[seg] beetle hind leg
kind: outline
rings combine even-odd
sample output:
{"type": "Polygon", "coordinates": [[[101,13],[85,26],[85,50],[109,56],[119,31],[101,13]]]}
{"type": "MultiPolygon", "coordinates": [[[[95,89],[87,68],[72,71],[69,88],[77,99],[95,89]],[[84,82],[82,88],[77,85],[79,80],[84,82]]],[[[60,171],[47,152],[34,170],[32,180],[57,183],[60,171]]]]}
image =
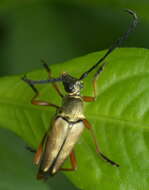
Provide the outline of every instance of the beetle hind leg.
{"type": "MultiPolygon", "coordinates": [[[[77,162],[74,151],[72,151],[69,156],[70,156],[71,168],[61,168],[57,171],[74,171],[77,169],[77,162]]],[[[58,172],[56,171],[57,172],[53,172],[53,167],[50,169],[48,170],[50,171],[44,172],[41,170],[40,169],[37,175],[37,179],[40,180],[47,180],[47,179],[50,175],[52,177],[58,172]]]]}
{"type": "Polygon", "coordinates": [[[87,121],[89,120],[84,119],[83,121],[84,125],[88,130],[89,128],[89,132],[90,131],[94,141],[96,147],[96,151],[103,159],[109,163],[114,166],[119,167],[119,164],[118,164],[110,159],[101,152],[97,142],[96,137],[93,130],[92,131],[92,127],[91,124],[87,121]]]}
{"type": "Polygon", "coordinates": [[[111,160],[101,152],[99,152],[99,153],[101,157],[112,165],[119,167],[119,166],[120,165],[115,162],[111,160]]]}
{"type": "Polygon", "coordinates": [[[26,146],[25,148],[32,153],[36,153],[36,150],[29,146],[26,146]]]}
{"type": "Polygon", "coordinates": [[[77,168],[77,162],[74,151],[73,150],[70,154],[70,156],[71,168],[60,168],[61,171],[75,171],[77,168]]]}

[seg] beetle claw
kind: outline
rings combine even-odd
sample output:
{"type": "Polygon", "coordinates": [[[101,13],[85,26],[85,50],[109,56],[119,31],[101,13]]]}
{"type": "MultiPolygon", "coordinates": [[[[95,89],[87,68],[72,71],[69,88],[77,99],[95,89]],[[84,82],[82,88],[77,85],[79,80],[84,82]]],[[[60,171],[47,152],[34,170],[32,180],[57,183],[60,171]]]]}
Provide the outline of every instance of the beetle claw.
{"type": "Polygon", "coordinates": [[[36,150],[29,146],[26,146],[26,149],[31,152],[34,153],[36,152],[36,150]]]}
{"type": "Polygon", "coordinates": [[[26,82],[28,81],[27,76],[26,78],[26,73],[21,79],[26,82]]]}

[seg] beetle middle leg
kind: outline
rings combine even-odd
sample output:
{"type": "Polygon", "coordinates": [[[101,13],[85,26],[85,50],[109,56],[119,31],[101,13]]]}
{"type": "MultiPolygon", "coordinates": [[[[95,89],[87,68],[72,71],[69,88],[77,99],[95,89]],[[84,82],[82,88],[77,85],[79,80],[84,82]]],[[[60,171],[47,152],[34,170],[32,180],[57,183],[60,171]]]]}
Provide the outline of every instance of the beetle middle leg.
{"type": "MultiPolygon", "coordinates": [[[[51,77],[52,79],[51,74],[51,70],[48,66],[46,62],[44,60],[40,60],[43,62],[44,69],[45,68],[48,73],[49,80],[51,77]]],[[[63,94],[61,92],[59,87],[56,83],[52,83],[53,88],[55,89],[59,96],[61,96],[63,99],[63,94]]]]}
{"type": "Polygon", "coordinates": [[[84,96],[82,97],[85,102],[92,102],[96,100],[96,83],[98,78],[102,72],[104,68],[107,63],[108,62],[104,62],[99,68],[95,74],[93,80],[93,90],[94,96],[84,96]]]}
{"type": "Polygon", "coordinates": [[[107,157],[101,152],[97,142],[96,137],[93,130],[91,124],[87,121],[89,120],[84,119],[83,121],[84,125],[88,130],[89,128],[89,132],[90,131],[94,141],[96,148],[97,153],[99,153],[101,157],[112,165],[114,165],[118,167],[120,167],[118,166],[120,165],[115,162],[111,160],[107,157]]]}
{"type": "Polygon", "coordinates": [[[70,156],[71,168],[60,168],[61,171],[75,171],[77,168],[77,162],[74,151],[73,150],[70,154],[70,156]]]}
{"type": "Polygon", "coordinates": [[[26,147],[26,149],[32,153],[36,153],[35,154],[33,162],[34,164],[38,165],[41,159],[41,157],[43,153],[43,146],[44,146],[47,135],[47,133],[45,133],[45,134],[42,139],[42,140],[37,149],[38,150],[36,150],[29,146],[26,147]]]}

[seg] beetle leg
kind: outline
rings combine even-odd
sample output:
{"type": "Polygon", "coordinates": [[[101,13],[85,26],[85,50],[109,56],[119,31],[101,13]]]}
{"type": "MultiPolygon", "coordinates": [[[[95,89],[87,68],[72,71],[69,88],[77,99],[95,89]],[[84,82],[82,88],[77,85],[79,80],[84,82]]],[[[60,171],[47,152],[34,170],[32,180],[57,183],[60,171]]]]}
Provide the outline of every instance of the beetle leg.
{"type": "Polygon", "coordinates": [[[94,96],[84,96],[82,97],[85,102],[92,102],[96,100],[96,82],[97,80],[104,68],[107,63],[108,62],[104,62],[99,68],[95,74],[93,80],[93,90],[94,96]]]}
{"type": "Polygon", "coordinates": [[[38,165],[41,159],[41,157],[43,152],[43,148],[47,135],[47,133],[45,133],[44,137],[42,139],[41,143],[39,145],[34,157],[33,163],[37,165],[38,165]]]}
{"type": "Polygon", "coordinates": [[[56,105],[45,101],[37,100],[36,99],[39,95],[39,93],[37,89],[36,89],[34,85],[29,82],[26,83],[32,88],[32,89],[35,93],[35,94],[31,100],[31,103],[34,105],[47,106],[52,106],[53,107],[58,108],[60,107],[56,105]]]}
{"type": "MultiPolygon", "coordinates": [[[[51,77],[52,79],[51,74],[51,70],[48,66],[46,62],[44,60],[40,60],[43,62],[44,69],[45,68],[48,73],[49,80],[51,77]]],[[[63,97],[63,95],[60,90],[59,85],[58,87],[57,83],[52,83],[52,85],[58,94],[59,96],[63,97]]]]}
{"type": "Polygon", "coordinates": [[[36,150],[29,146],[26,146],[26,149],[32,153],[36,153],[36,150]]]}
{"type": "Polygon", "coordinates": [[[70,156],[71,168],[60,168],[61,171],[75,171],[77,168],[77,162],[74,151],[73,150],[70,154],[70,156]]]}
{"type": "Polygon", "coordinates": [[[35,105],[45,106],[49,106],[54,107],[58,109],[60,107],[56,105],[48,102],[46,101],[36,100],[36,99],[39,95],[38,91],[36,91],[36,93],[33,97],[31,101],[32,104],[35,105]]]}
{"type": "Polygon", "coordinates": [[[92,102],[96,100],[96,85],[97,77],[95,77],[93,81],[93,90],[94,96],[82,96],[83,100],[83,101],[88,102],[92,102]]]}
{"type": "Polygon", "coordinates": [[[87,102],[91,102],[95,101],[96,97],[88,96],[82,96],[83,100],[83,101],[87,102]]]}
{"type": "Polygon", "coordinates": [[[83,119],[84,126],[88,129],[89,129],[93,138],[96,148],[97,153],[99,153],[101,157],[112,165],[114,165],[118,167],[119,167],[119,164],[118,164],[111,160],[107,157],[101,152],[97,142],[97,140],[91,125],[88,121],[89,120],[83,119]]]}
{"type": "MultiPolygon", "coordinates": [[[[77,162],[74,151],[72,151],[69,156],[70,156],[71,168],[61,168],[58,170],[63,171],[75,171],[77,168],[77,162]]],[[[44,176],[44,174],[42,173],[38,173],[37,175],[37,179],[45,179],[46,181],[47,177],[48,176],[44,176]]]]}

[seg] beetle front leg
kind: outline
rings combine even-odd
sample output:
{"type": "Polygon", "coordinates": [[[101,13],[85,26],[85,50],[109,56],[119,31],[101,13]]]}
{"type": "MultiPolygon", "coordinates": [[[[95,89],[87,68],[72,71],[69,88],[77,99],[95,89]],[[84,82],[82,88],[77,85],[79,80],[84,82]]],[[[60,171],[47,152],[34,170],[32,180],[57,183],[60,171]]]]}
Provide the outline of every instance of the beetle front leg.
{"type": "Polygon", "coordinates": [[[82,96],[83,100],[86,102],[92,102],[96,100],[96,83],[98,78],[102,72],[104,68],[107,63],[108,62],[106,62],[102,64],[97,71],[94,76],[93,81],[93,90],[94,96],[82,96]]]}
{"type": "Polygon", "coordinates": [[[56,105],[48,102],[46,101],[36,100],[36,99],[39,95],[39,93],[37,89],[36,89],[34,85],[28,82],[26,82],[26,78],[25,77],[21,80],[24,80],[32,89],[35,93],[35,94],[31,100],[31,103],[34,105],[46,106],[50,106],[54,107],[58,109],[60,107],[56,105]]]}
{"type": "MultiPolygon", "coordinates": [[[[43,62],[44,69],[45,68],[48,73],[49,80],[51,77],[52,79],[51,74],[51,70],[48,66],[46,62],[44,60],[40,60],[43,62]]],[[[53,88],[55,89],[59,96],[61,96],[63,99],[63,94],[62,94],[58,85],[56,84],[58,83],[52,83],[53,88]]]]}
{"type": "Polygon", "coordinates": [[[74,151],[73,150],[70,154],[70,156],[71,168],[60,168],[61,171],[75,171],[77,168],[77,162],[74,151]]]}
{"type": "Polygon", "coordinates": [[[87,121],[89,120],[84,119],[83,121],[84,125],[88,130],[89,128],[89,132],[90,131],[94,141],[96,148],[97,153],[99,153],[101,157],[112,165],[114,165],[118,167],[120,167],[118,166],[120,165],[115,162],[111,160],[107,157],[101,152],[97,142],[96,137],[93,130],[91,124],[87,121]]]}
{"type": "Polygon", "coordinates": [[[92,102],[96,100],[96,84],[97,78],[98,77],[94,78],[93,83],[93,90],[94,96],[82,96],[83,101],[88,102],[92,102]]]}

